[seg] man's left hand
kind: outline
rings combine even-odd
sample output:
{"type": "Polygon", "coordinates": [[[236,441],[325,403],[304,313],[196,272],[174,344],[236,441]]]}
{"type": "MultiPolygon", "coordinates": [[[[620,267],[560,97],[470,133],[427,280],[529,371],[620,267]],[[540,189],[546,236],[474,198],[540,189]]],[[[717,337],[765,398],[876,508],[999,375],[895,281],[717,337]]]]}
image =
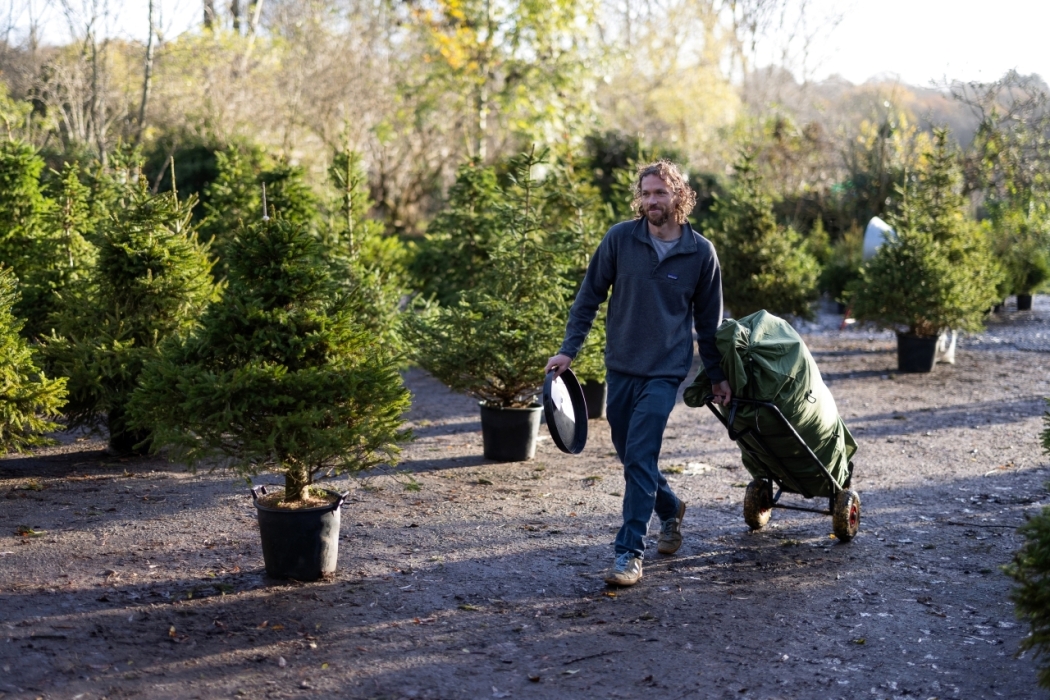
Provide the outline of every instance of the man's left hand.
{"type": "Polygon", "coordinates": [[[713,403],[725,406],[730,403],[732,396],[731,389],[728,380],[723,381],[712,385],[712,392],[714,396],[713,403]]]}

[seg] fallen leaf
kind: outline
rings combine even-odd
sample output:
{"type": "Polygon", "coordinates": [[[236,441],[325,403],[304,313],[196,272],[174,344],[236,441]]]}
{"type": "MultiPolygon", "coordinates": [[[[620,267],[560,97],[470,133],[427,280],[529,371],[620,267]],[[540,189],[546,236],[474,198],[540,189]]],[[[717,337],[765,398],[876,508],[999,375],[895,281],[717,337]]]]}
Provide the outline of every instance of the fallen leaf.
{"type": "Polygon", "coordinates": [[[283,668],[287,666],[287,662],[283,656],[279,657],[277,663],[279,667],[283,668]]]}
{"type": "Polygon", "coordinates": [[[459,605],[458,608],[462,610],[469,611],[480,611],[480,608],[476,606],[469,604],[465,603],[459,605]]]}
{"type": "Polygon", "coordinates": [[[562,670],[562,675],[570,675],[568,676],[576,675],[579,671],[579,669],[567,669],[563,671],[562,670]]]}
{"type": "Polygon", "coordinates": [[[176,634],[176,629],[174,625],[172,625],[171,627],[170,625],[168,632],[168,636],[171,638],[175,638],[176,634]]]}
{"type": "Polygon", "coordinates": [[[851,642],[858,645],[862,645],[866,644],[866,638],[856,638],[852,640],[851,641],[851,642]]]}
{"type": "Polygon", "coordinates": [[[541,678],[539,674],[536,674],[532,675],[528,675],[527,677],[530,682],[536,683],[540,682],[541,678]]]}
{"type": "Polygon", "coordinates": [[[23,537],[39,537],[47,532],[44,530],[36,530],[31,527],[22,525],[17,527],[16,534],[23,537]]]}

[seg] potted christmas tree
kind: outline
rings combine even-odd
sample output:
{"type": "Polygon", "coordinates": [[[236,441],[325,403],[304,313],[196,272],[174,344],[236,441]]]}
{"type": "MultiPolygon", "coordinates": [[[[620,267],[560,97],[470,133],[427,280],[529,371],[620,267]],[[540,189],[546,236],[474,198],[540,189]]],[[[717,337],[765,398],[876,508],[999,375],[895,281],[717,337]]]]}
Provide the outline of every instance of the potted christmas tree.
{"type": "Polygon", "coordinates": [[[95,425],[99,415],[104,415],[109,435],[109,450],[115,454],[148,451],[149,430],[129,428],[126,419],[126,405],[145,365],[159,355],[160,344],[168,337],[189,331],[216,293],[206,246],[199,243],[191,220],[193,200],[181,204],[173,192],[151,195],[144,177],[136,184],[126,185],[122,201],[114,204],[108,219],[99,225],[97,261],[88,277],[70,284],[59,300],[60,308],[51,320],[56,331],[43,341],[43,353],[56,372],[68,378],[69,402],[65,410],[70,426],[95,425]]]}
{"type": "Polygon", "coordinates": [[[992,206],[993,249],[1004,273],[1003,281],[999,289],[999,299],[1011,294],[1016,294],[1018,311],[1031,310],[1032,294],[1050,278],[1050,215],[1044,202],[1031,202],[1023,207],[1007,208],[1003,206],[992,206]]]}
{"type": "Polygon", "coordinates": [[[21,451],[49,442],[43,434],[61,429],[52,419],[58,417],[66,396],[66,378],[49,379],[34,364],[31,350],[27,341],[19,335],[23,323],[13,315],[12,309],[18,300],[17,281],[11,269],[0,268],[0,387],[0,452],[21,451]]]}
{"type": "Polygon", "coordinates": [[[502,232],[488,254],[488,263],[456,303],[445,306],[430,303],[406,320],[406,336],[416,362],[441,382],[479,400],[485,457],[499,461],[521,461],[533,458],[541,408],[535,400],[544,380],[542,369],[551,349],[560,343],[570,299],[561,257],[549,242],[538,212],[546,187],[532,179],[532,170],[542,159],[531,152],[513,159],[507,185],[502,187],[494,215],[502,232]]]}
{"type": "Polygon", "coordinates": [[[313,486],[318,476],[360,471],[397,461],[398,443],[409,436],[400,426],[410,398],[398,372],[397,360],[382,341],[382,335],[368,328],[358,316],[369,306],[357,286],[345,282],[355,274],[352,267],[326,256],[321,244],[303,226],[275,218],[243,229],[226,245],[229,283],[223,299],[210,307],[193,335],[167,344],[160,360],[150,366],[132,400],[134,425],[153,430],[155,448],[168,446],[175,457],[194,465],[205,459],[222,458],[243,475],[252,475],[268,469],[284,475],[284,488],[257,498],[266,571],[272,576],[311,581],[336,568],[341,494],[313,486]]]}
{"type": "Polygon", "coordinates": [[[871,322],[897,331],[899,370],[903,372],[927,372],[932,370],[938,337],[946,329],[976,330],[981,327],[984,314],[995,302],[1001,273],[993,258],[984,228],[968,217],[954,154],[947,143],[947,131],[935,131],[933,150],[925,155],[926,166],[906,190],[900,214],[891,221],[898,239],[884,243],[862,269],[862,277],[852,285],[854,314],[858,320],[871,322]]]}

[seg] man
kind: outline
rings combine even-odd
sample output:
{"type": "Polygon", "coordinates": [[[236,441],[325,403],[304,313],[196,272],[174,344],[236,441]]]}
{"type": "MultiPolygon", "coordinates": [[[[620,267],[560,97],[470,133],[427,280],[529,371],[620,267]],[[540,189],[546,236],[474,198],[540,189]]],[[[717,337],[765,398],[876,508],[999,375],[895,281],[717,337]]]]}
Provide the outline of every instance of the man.
{"type": "Polygon", "coordinates": [[[693,355],[692,327],[696,327],[700,357],[712,381],[716,403],[728,404],[731,396],[715,344],[715,332],[722,319],[721,271],[713,245],[690,227],[686,219],[697,198],[677,165],[663,159],[639,168],[634,185],[632,206],[638,218],[615,225],[606,234],[593,257],[572,308],[561,348],[548,362],[544,371],[564,372],[580,349],[600,306],[613,287],[606,323],[607,415],[617,456],[624,465],[623,523],[615,540],[615,562],[604,578],[611,585],[630,586],[641,580],[645,533],[654,509],[662,523],[658,552],[673,555],[682,543],[681,525],[687,505],[676,497],[657,467],[663,433],[679,387],[690,369],[693,355]]]}

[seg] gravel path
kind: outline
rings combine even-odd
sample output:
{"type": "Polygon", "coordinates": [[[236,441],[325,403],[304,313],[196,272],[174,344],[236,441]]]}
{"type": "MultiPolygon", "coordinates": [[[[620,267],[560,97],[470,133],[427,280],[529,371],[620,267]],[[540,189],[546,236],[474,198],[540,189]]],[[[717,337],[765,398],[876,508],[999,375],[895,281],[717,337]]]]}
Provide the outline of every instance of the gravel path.
{"type": "Polygon", "coordinates": [[[66,436],[64,445],[0,461],[0,698],[233,698],[237,697],[462,698],[1039,698],[1032,656],[1015,654],[1026,629],[1014,618],[1009,581],[1000,571],[1020,542],[1014,527],[1048,503],[1048,465],[1037,443],[1050,382],[1050,352],[1022,352],[1021,347],[1041,348],[1050,302],[1038,296],[1034,312],[1002,314],[984,334],[962,338],[956,363],[925,375],[897,375],[891,335],[813,326],[806,338],[860,446],[854,485],[864,500],[860,535],[850,544],[835,542],[828,517],[778,510],[766,530],[750,534],[739,510],[746,476],[735,447],[708,412],[677,405],[667,430],[662,466],[688,505],[683,549],[674,557],[648,556],[643,581],[632,589],[609,590],[600,578],[611,559],[623,483],[604,421],[592,421],[587,449],[579,457],[560,454],[547,437],[532,462],[499,465],[482,459],[477,406],[416,370],[405,375],[416,400],[408,417],[417,435],[398,470],[335,483],[353,491],[343,514],[340,569],[332,580],[306,585],[266,580],[250,500],[244,482],[222,472],[191,474],[160,459],[110,460],[92,437],[66,436]]]}

